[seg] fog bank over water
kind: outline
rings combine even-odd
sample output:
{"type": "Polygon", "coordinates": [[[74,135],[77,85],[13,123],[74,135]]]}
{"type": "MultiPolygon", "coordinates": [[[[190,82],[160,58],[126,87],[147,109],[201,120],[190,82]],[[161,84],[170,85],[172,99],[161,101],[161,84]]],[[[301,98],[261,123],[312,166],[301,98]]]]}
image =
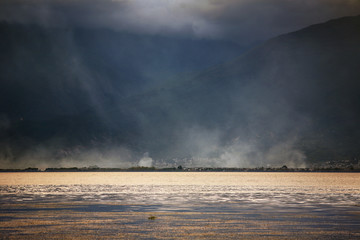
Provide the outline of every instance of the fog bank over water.
{"type": "Polygon", "coordinates": [[[142,157],[138,154],[124,148],[117,148],[102,150],[87,150],[75,152],[69,152],[67,157],[57,157],[55,151],[51,152],[48,148],[40,149],[36,149],[23,155],[15,161],[11,158],[6,158],[1,155],[0,165],[3,168],[24,169],[30,167],[36,167],[41,169],[57,167],[62,168],[98,166],[104,168],[127,168],[139,166],[142,167],[152,167],[161,168],[182,166],[190,168],[193,167],[214,167],[237,168],[274,167],[279,167],[286,165],[292,168],[307,167],[306,158],[304,154],[300,150],[296,150],[292,144],[286,145],[277,145],[265,152],[261,152],[256,147],[248,145],[248,143],[239,143],[221,148],[215,147],[210,150],[206,147],[199,149],[200,153],[192,155],[188,154],[184,157],[161,159],[154,159],[150,157],[149,153],[144,153],[142,157]]]}

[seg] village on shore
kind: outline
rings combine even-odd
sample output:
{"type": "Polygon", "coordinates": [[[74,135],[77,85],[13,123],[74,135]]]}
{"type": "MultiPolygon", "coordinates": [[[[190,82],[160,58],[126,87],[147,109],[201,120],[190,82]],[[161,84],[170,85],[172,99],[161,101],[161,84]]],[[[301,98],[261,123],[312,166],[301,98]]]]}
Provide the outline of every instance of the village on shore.
{"type": "Polygon", "coordinates": [[[0,169],[0,172],[360,172],[360,161],[342,160],[338,161],[329,161],[324,163],[318,164],[314,164],[310,167],[302,168],[291,168],[284,165],[280,167],[267,167],[245,168],[236,168],[214,167],[184,167],[180,165],[178,166],[162,168],[150,167],[139,166],[127,168],[104,168],[96,166],[97,165],[86,167],[71,167],[49,168],[43,169],[31,167],[23,169],[0,169]]]}

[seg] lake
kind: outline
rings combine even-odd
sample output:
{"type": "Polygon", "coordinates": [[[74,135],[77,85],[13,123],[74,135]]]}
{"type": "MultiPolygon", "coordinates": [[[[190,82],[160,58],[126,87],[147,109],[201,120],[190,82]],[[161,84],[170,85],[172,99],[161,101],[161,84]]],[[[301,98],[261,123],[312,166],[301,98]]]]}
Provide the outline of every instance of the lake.
{"type": "Polygon", "coordinates": [[[59,173],[42,172],[38,173],[0,173],[0,239],[225,239],[360,239],[360,173],[261,173],[239,172],[87,172],[59,173]]]}

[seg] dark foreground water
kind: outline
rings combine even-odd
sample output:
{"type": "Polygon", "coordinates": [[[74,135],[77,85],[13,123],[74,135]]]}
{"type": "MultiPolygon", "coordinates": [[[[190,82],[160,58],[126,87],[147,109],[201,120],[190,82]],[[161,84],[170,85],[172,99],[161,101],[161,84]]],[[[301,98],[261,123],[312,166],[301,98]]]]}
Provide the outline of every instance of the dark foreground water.
{"type": "Polygon", "coordinates": [[[0,173],[0,239],[240,239],[360,239],[360,173],[354,173],[183,173],[121,173],[0,173]]]}

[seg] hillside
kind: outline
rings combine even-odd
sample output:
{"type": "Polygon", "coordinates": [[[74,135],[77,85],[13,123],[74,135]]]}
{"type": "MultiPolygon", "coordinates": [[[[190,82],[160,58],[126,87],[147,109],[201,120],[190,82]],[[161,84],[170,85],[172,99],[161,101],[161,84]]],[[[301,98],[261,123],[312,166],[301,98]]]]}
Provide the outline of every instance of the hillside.
{"type": "MultiPolygon", "coordinates": [[[[360,157],[358,142],[360,131],[357,125],[360,118],[360,72],[359,68],[360,56],[360,16],[339,19],[316,25],[272,39],[260,46],[246,53],[234,61],[220,65],[200,74],[182,86],[142,96],[137,100],[141,114],[145,114],[147,120],[145,129],[150,139],[157,139],[160,132],[166,135],[166,142],[155,143],[150,140],[150,145],[163,144],[163,149],[167,149],[169,139],[174,139],[170,146],[175,146],[173,151],[184,149],[197,155],[208,156],[214,154],[230,154],[224,162],[244,162],[245,165],[290,162],[300,163],[306,161],[307,163],[340,159],[352,159],[360,157]],[[184,130],[190,132],[185,136],[184,130]]],[[[139,114],[139,108],[132,114],[139,114]]]]}
{"type": "Polygon", "coordinates": [[[64,147],[72,149],[76,146],[88,146],[90,142],[105,142],[97,139],[115,138],[117,143],[129,141],[128,135],[134,135],[126,124],[132,119],[124,119],[120,112],[105,114],[113,106],[117,106],[119,101],[161,85],[171,85],[193,72],[235,57],[243,51],[243,47],[231,42],[200,39],[187,39],[150,35],[141,35],[104,29],[64,28],[57,28],[2,22],[0,26],[0,120],[0,158],[13,160],[20,158],[30,149],[54,149],[55,152],[62,151],[64,147]],[[125,120],[120,123],[113,123],[114,116],[125,120]]]}
{"type": "Polygon", "coordinates": [[[0,61],[1,94],[0,109],[11,117],[16,114],[11,110],[21,112],[15,117],[32,118],[40,119],[52,117],[51,114],[60,115],[71,114],[80,110],[92,108],[95,102],[115,101],[119,98],[124,98],[164,84],[170,84],[176,76],[199,70],[222,62],[235,57],[242,52],[242,48],[234,43],[222,41],[184,39],[156,36],[145,36],[103,29],[59,28],[49,28],[32,25],[12,24],[4,22],[0,24],[0,48],[1,52],[0,61]]]}
{"type": "MultiPolygon", "coordinates": [[[[145,47],[148,40],[138,39],[143,44],[124,48],[118,47],[117,41],[131,45],[135,39],[125,41],[122,36],[107,31],[87,37],[88,32],[73,32],[69,35],[57,30],[49,33],[30,31],[28,38],[35,38],[31,45],[31,51],[21,51],[28,44],[19,43],[13,49],[14,41],[10,36],[2,40],[1,50],[7,53],[1,56],[1,84],[2,140],[3,159],[18,161],[33,148],[46,150],[45,157],[59,159],[95,149],[101,152],[101,157],[122,162],[114,148],[125,148],[135,156],[127,158],[135,164],[144,152],[153,157],[155,163],[186,164],[190,166],[216,166],[225,167],[278,166],[285,164],[291,167],[303,166],[316,162],[360,158],[358,143],[360,132],[357,126],[360,115],[360,43],[360,16],[333,20],[274,38],[228,62],[232,54],[237,53],[236,47],[228,49],[223,45],[204,45],[203,55],[191,49],[189,42],[178,44],[182,48],[175,54],[163,55],[158,52],[170,43],[163,39],[156,40],[162,42],[155,50],[145,47]],[[168,71],[176,74],[208,67],[221,59],[225,62],[178,81],[149,90],[141,88],[151,81],[137,75],[143,70],[155,68],[154,74],[167,76],[168,71]],[[44,43],[36,39],[42,34],[46,35],[44,43]],[[67,37],[72,44],[62,40],[67,37]]],[[[13,38],[22,42],[24,32],[10,28],[14,33],[23,36],[13,38]]],[[[204,43],[192,45],[196,49],[204,43]]],[[[39,156],[31,151],[30,156],[39,156]]]]}

